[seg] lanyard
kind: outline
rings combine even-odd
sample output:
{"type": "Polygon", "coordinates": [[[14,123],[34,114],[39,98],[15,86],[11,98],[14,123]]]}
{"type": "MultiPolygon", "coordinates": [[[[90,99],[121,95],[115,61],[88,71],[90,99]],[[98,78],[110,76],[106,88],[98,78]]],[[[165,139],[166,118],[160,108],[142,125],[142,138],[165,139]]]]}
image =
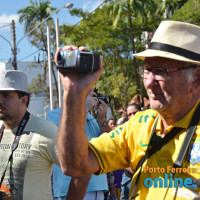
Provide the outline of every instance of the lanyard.
{"type": "MultiPolygon", "coordinates": [[[[19,124],[19,126],[18,126],[16,134],[11,148],[12,151],[9,157],[7,164],[5,168],[2,176],[0,182],[0,188],[3,182],[3,178],[4,179],[7,168],[10,161],[12,160],[14,151],[17,149],[22,133],[29,119],[30,114],[27,110],[26,112],[19,124]]],[[[0,144],[3,136],[4,128],[5,128],[3,125],[0,137],[0,144]]]]}

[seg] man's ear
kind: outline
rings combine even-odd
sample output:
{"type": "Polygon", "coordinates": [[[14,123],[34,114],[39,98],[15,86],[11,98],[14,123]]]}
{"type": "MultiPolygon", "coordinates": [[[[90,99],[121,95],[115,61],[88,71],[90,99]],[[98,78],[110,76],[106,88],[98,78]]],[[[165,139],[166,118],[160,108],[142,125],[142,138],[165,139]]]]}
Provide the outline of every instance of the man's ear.
{"type": "Polygon", "coordinates": [[[197,89],[200,88],[200,66],[196,68],[193,73],[193,78],[194,76],[193,83],[193,87],[197,89]]]}
{"type": "Polygon", "coordinates": [[[21,100],[22,104],[25,104],[26,105],[28,101],[28,96],[24,95],[26,96],[21,97],[22,101],[21,100]]]}

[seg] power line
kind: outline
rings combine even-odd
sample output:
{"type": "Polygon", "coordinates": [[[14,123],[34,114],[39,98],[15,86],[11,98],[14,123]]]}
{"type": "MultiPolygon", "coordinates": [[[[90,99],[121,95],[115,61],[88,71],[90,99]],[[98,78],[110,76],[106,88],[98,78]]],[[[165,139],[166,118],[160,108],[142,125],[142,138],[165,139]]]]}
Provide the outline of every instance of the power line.
{"type": "Polygon", "coordinates": [[[54,10],[50,13],[49,12],[49,16],[46,18],[42,20],[42,22],[37,25],[32,29],[27,32],[17,43],[17,47],[18,45],[18,44],[32,32],[41,25],[43,24],[49,19],[56,13],[57,13],[63,8],[71,8],[67,6],[71,6],[72,5],[73,7],[73,4],[69,3],[67,4],[66,4],[63,6],[54,10]]]}
{"type": "Polygon", "coordinates": [[[103,5],[105,3],[107,3],[107,0],[104,1],[97,7],[92,11],[88,13],[85,17],[80,20],[70,28],[64,33],[66,33],[70,32],[73,28],[79,24],[79,23],[90,15],[103,5]]]}
{"type": "MultiPolygon", "coordinates": [[[[105,3],[108,2],[106,0],[104,1],[92,11],[88,13],[85,17],[80,20],[69,29],[66,31],[69,32],[70,31],[76,26],[84,19],[86,18],[93,13],[105,3]]],[[[29,57],[30,57],[39,51],[41,50],[38,50],[36,51],[21,59],[18,61],[22,61],[29,57]]],[[[25,37],[27,36],[26,34],[25,37]]]]}
{"type": "MultiPolygon", "coordinates": [[[[35,16],[39,15],[41,13],[43,12],[43,10],[40,10],[35,14],[35,16]]],[[[16,22],[16,24],[18,23],[19,24],[21,25],[21,23],[18,21],[16,22]]],[[[55,7],[52,7],[53,9],[57,9],[55,7]]],[[[23,7],[26,8],[26,7],[23,7]]],[[[51,3],[51,2],[50,2],[51,3]]],[[[52,4],[51,5],[52,5],[52,4]]],[[[1,24],[1,23],[0,24],[1,24]]]]}
{"type": "MultiPolygon", "coordinates": [[[[106,0],[104,1],[97,7],[92,11],[88,13],[85,17],[86,18],[87,17],[93,13],[94,12],[105,3],[108,1],[106,0]]],[[[33,55],[39,51],[41,50],[38,50],[25,57],[19,60],[21,61],[33,55]]],[[[68,29],[67,33],[68,32],[71,30],[83,20],[84,18],[80,19],[82,20],[78,20],[80,21],[78,22],[69,29],[68,29]]]]}
{"type": "Polygon", "coordinates": [[[7,40],[4,36],[0,35],[0,37],[4,39],[4,40],[8,42],[12,50],[12,45],[9,40],[7,40]]]}
{"type": "Polygon", "coordinates": [[[38,50],[34,52],[23,58],[18,61],[22,61],[27,58],[33,55],[39,51],[41,50],[38,50]]]}
{"type": "Polygon", "coordinates": [[[2,29],[6,27],[10,26],[10,24],[6,24],[8,25],[0,26],[0,29],[2,29]]]}

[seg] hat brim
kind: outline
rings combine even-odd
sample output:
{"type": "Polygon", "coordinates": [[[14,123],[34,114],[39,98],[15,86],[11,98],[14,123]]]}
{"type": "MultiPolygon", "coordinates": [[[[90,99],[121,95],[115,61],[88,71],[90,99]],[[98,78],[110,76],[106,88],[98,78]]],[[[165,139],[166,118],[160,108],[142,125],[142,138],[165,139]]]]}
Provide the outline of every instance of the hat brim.
{"type": "Polygon", "coordinates": [[[10,88],[0,88],[0,91],[20,91],[25,93],[29,95],[31,95],[33,93],[25,91],[20,89],[10,88]]]}
{"type": "Polygon", "coordinates": [[[138,58],[143,60],[148,57],[148,58],[153,57],[161,57],[171,59],[178,60],[184,62],[188,62],[196,64],[200,64],[200,61],[196,61],[176,54],[163,51],[151,49],[148,49],[144,51],[139,53],[133,54],[134,57],[138,58]]]}

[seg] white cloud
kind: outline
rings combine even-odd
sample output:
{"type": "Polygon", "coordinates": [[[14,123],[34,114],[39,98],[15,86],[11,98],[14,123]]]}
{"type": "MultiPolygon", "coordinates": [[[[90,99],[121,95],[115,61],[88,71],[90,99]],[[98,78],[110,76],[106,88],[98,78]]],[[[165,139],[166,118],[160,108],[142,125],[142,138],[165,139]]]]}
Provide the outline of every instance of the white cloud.
{"type": "Polygon", "coordinates": [[[83,5],[82,4],[82,8],[85,12],[86,10],[91,12],[92,11],[96,9],[102,2],[102,0],[95,1],[95,2],[90,0],[88,1],[89,0],[85,1],[83,5]]]}
{"type": "Polygon", "coordinates": [[[19,18],[20,17],[16,14],[11,15],[7,16],[6,14],[2,14],[0,17],[0,23],[9,23],[13,20],[15,20],[17,22],[19,18]]]}
{"type": "Polygon", "coordinates": [[[5,14],[1,14],[3,15],[0,15],[0,28],[1,30],[5,30],[11,28],[9,26],[5,26],[11,24],[11,21],[14,20],[16,24],[18,22],[19,18],[20,17],[16,14],[10,15],[9,16],[5,14]]]}

